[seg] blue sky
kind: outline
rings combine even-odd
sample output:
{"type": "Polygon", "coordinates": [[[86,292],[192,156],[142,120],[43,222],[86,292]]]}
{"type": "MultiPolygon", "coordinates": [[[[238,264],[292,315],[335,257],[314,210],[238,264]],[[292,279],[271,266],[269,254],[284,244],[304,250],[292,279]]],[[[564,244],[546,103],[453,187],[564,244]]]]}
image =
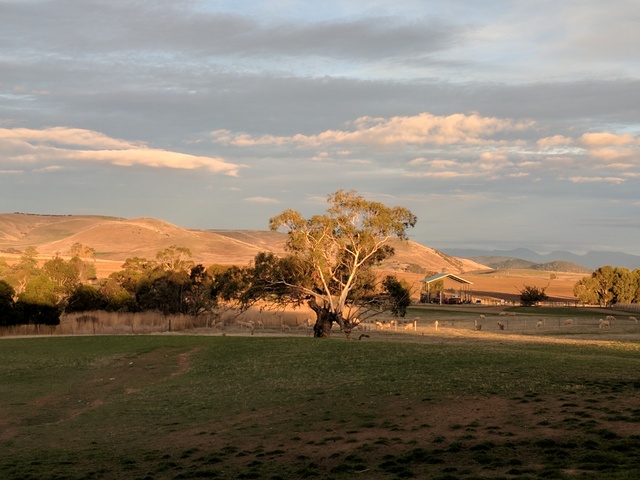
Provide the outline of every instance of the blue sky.
{"type": "Polygon", "coordinates": [[[369,198],[410,208],[419,218],[411,238],[433,248],[531,248],[539,252],[607,250],[640,254],[640,35],[640,7],[635,0],[405,1],[195,1],[0,0],[0,211],[60,214],[88,214],[159,218],[186,228],[266,229],[269,217],[291,207],[308,216],[325,210],[326,195],[341,188],[355,190],[369,198]]]}

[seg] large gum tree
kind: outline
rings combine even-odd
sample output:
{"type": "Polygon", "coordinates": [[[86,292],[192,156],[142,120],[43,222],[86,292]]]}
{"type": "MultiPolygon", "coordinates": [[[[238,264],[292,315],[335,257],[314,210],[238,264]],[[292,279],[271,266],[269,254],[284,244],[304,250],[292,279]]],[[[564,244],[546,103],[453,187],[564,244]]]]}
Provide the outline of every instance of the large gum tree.
{"type": "Polygon", "coordinates": [[[399,206],[389,207],[381,203],[368,200],[353,191],[340,190],[328,196],[328,208],[326,213],[306,219],[297,211],[287,210],[269,220],[270,230],[286,230],[288,234],[286,249],[307,274],[303,278],[292,276],[285,286],[288,292],[304,299],[317,316],[314,331],[315,337],[329,337],[333,323],[337,323],[345,334],[350,338],[351,331],[362,319],[362,311],[397,308],[398,301],[408,301],[408,289],[404,291],[404,299],[397,298],[399,282],[389,278],[374,287],[374,276],[371,267],[394,254],[394,250],[389,244],[392,238],[407,239],[407,230],[415,225],[417,218],[410,210],[399,206]]]}

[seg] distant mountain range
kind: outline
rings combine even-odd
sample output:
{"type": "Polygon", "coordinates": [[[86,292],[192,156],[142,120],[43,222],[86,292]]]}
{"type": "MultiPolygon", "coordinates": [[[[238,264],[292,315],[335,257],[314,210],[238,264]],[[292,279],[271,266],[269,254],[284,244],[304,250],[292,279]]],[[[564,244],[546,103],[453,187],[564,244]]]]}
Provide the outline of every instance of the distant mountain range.
{"type": "Polygon", "coordinates": [[[456,257],[469,259],[487,265],[494,262],[486,261],[490,258],[506,260],[522,260],[538,264],[548,264],[554,262],[569,262],[584,267],[589,270],[594,270],[602,266],[623,267],[633,270],[640,267],[640,256],[619,252],[590,251],[582,255],[566,251],[555,251],[548,254],[540,254],[527,248],[519,248],[510,250],[492,250],[466,249],[442,249],[444,253],[456,257]]]}

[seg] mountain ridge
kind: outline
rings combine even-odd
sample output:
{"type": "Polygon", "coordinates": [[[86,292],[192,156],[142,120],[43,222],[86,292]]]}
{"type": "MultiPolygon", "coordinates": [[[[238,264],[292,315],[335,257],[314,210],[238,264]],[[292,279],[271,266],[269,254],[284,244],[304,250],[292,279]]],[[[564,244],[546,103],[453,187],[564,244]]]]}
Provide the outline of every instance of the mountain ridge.
{"type": "Polygon", "coordinates": [[[532,250],[525,248],[519,248],[508,250],[493,250],[449,248],[441,250],[455,257],[477,260],[482,257],[500,257],[524,260],[538,264],[542,264],[560,261],[570,262],[584,267],[590,270],[594,270],[600,267],[607,265],[615,267],[624,267],[632,270],[640,267],[640,256],[621,252],[595,251],[589,251],[584,254],[577,254],[567,251],[560,250],[551,252],[547,254],[540,254],[532,250]]]}

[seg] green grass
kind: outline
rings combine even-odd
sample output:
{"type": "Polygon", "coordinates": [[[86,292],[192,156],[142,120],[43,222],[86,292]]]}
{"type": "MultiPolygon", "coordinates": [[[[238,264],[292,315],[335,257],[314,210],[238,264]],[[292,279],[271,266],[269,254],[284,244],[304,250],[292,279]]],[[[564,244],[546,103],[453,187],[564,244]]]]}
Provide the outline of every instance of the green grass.
{"type": "Polygon", "coordinates": [[[639,394],[640,347],[635,343],[598,346],[471,340],[453,343],[322,340],[298,337],[97,336],[0,340],[0,478],[9,479],[346,478],[360,475],[364,478],[473,478],[484,475],[508,478],[563,478],[565,470],[577,469],[588,478],[630,479],[640,466],[640,409],[624,406],[639,394]],[[532,405],[534,423],[511,416],[508,409],[485,425],[483,419],[451,419],[438,430],[439,417],[457,413],[446,406],[462,401],[482,402],[506,398],[510,405],[532,405]],[[553,444],[542,442],[546,428],[554,431],[553,444]],[[558,403],[557,417],[550,417],[557,409],[547,407],[548,402],[558,403]],[[594,445],[602,449],[598,455],[589,455],[594,445]]]}

